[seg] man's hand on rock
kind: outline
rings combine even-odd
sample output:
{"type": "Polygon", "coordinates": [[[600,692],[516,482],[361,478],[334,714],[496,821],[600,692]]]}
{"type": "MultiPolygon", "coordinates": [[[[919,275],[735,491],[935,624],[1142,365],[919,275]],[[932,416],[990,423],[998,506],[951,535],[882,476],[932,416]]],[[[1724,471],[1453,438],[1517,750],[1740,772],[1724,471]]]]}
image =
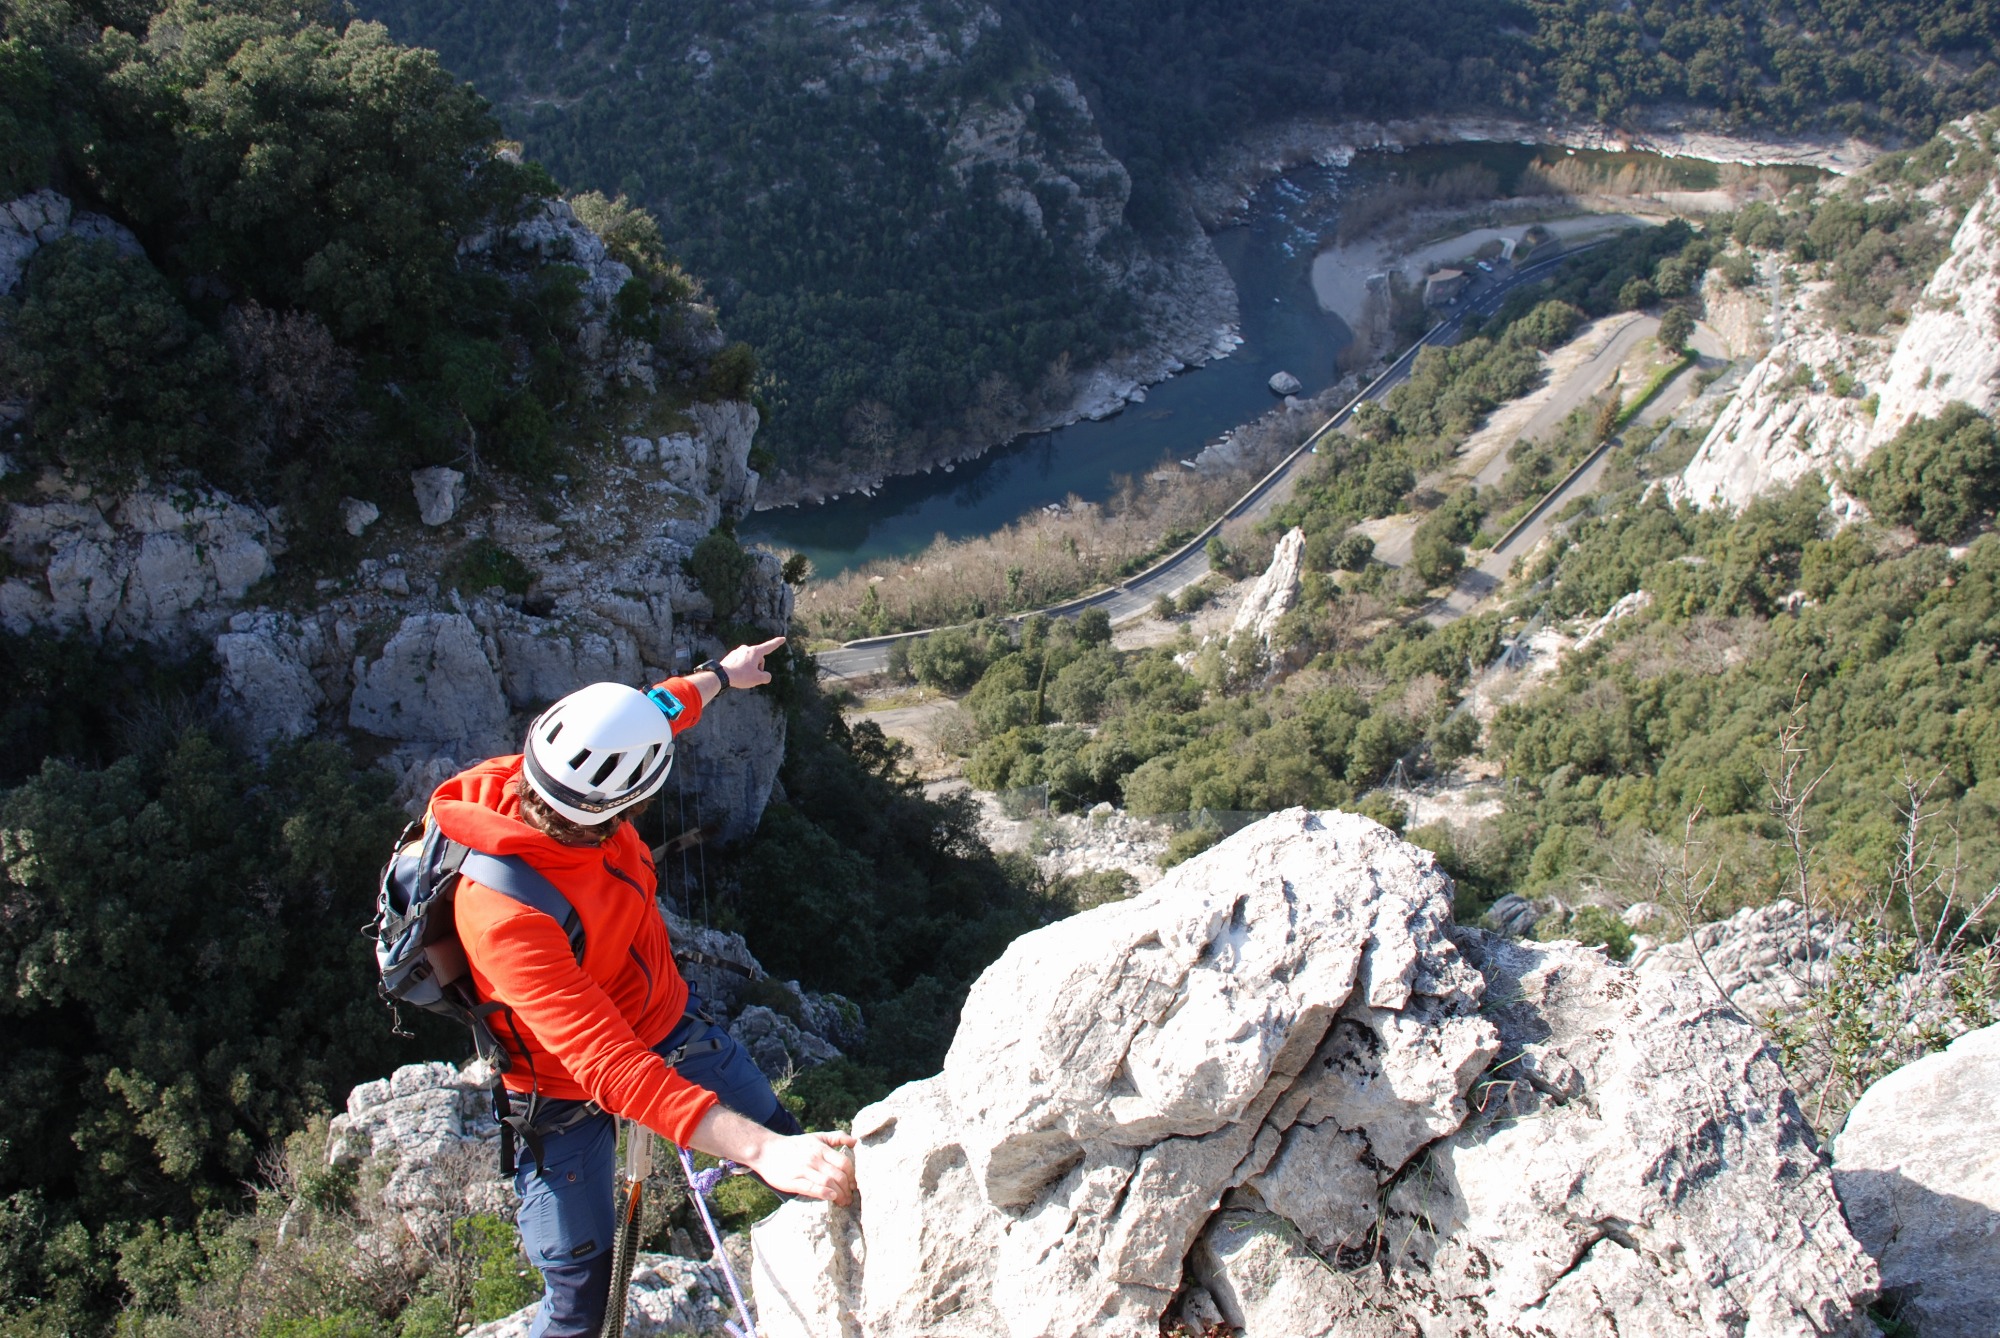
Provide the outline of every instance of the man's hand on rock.
{"type": "Polygon", "coordinates": [[[785,638],[780,636],[758,644],[737,646],[722,657],[721,663],[728,676],[728,684],[731,688],[744,689],[760,686],[771,682],[771,675],[764,665],[765,657],[784,644],[785,638]]]}
{"type": "Polygon", "coordinates": [[[847,1204],[852,1201],[856,1187],[852,1160],[845,1151],[857,1142],[851,1135],[837,1132],[817,1132],[791,1136],[780,1135],[718,1104],[703,1115],[687,1145],[691,1149],[736,1162],[750,1169],[775,1191],[847,1204]]]}
{"type": "Polygon", "coordinates": [[[835,1132],[815,1132],[795,1136],[772,1138],[747,1165],[773,1190],[844,1204],[851,1203],[855,1190],[854,1164],[844,1150],[857,1142],[851,1135],[835,1132]]]}

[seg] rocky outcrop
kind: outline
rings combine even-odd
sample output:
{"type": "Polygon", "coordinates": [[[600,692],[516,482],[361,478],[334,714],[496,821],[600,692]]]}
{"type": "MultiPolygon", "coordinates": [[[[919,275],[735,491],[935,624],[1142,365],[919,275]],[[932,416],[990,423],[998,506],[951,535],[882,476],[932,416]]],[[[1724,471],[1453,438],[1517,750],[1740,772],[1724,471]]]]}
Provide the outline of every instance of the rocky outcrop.
{"type": "Polygon", "coordinates": [[[492,1110],[491,1075],[481,1063],[462,1072],[448,1063],[405,1065],[389,1077],[360,1085],[349,1093],[344,1112],[335,1116],[329,1126],[328,1160],[331,1165],[357,1169],[372,1163],[380,1178],[379,1200],[387,1207],[406,1216],[454,1208],[461,1199],[473,1210],[512,1218],[514,1207],[511,1189],[499,1177],[499,1127],[492,1110]]]}
{"type": "Polygon", "coordinates": [[[282,535],[271,514],[212,490],[150,488],[123,495],[104,494],[48,474],[30,500],[7,503],[5,532],[1,536],[11,572],[0,584],[0,625],[18,636],[39,627],[96,639],[174,645],[214,633],[257,583],[272,573],[274,556],[283,552],[282,535]]]}
{"type": "Polygon", "coordinates": [[[757,409],[749,403],[732,401],[715,404],[697,404],[688,411],[697,430],[672,433],[655,438],[632,435],[623,439],[623,448],[632,463],[656,466],[668,490],[691,499],[704,508],[701,520],[705,528],[712,528],[724,515],[742,516],[753,508],[760,475],[747,466],[752,439],[760,421],[757,409]]]}
{"type": "Polygon", "coordinates": [[[1296,604],[1300,588],[1305,538],[1301,529],[1293,527],[1277,542],[1269,565],[1243,598],[1231,628],[1232,636],[1248,635],[1256,638],[1267,650],[1271,649],[1278,623],[1296,604]]]}
{"type": "MultiPolygon", "coordinates": [[[[628,1294],[624,1338],[697,1338],[741,1332],[728,1327],[736,1315],[720,1264],[664,1254],[642,1253],[637,1256],[628,1294]]],[[[464,1338],[528,1338],[537,1307],[531,1305],[510,1316],[466,1330],[464,1338]]]]}
{"type": "Polygon", "coordinates": [[[1952,240],[1950,254],[1938,268],[1896,346],[1880,388],[1880,402],[1868,443],[1870,449],[1887,441],[1916,417],[1934,417],[1953,401],[1963,401],[1986,413],[2000,406],[2000,350],[1995,337],[2000,328],[2000,180],[1990,184],[1970,208],[1952,240]]]}
{"type": "Polygon", "coordinates": [[[1264,820],[1169,874],[1154,890],[1023,937],[974,985],[942,1074],[907,1086],[856,1116],[859,1210],[795,1201],[755,1228],[760,1331],[775,1335],[1154,1335],[1170,1307],[1196,1323],[1216,1315],[1251,1338],[1329,1334],[1865,1334],[1876,1272],[1842,1225],[1830,1178],[1772,1054],[1740,1016],[1680,986],[1654,987],[1577,944],[1519,944],[1450,925],[1451,885],[1429,856],[1358,816],[1294,810],[1264,820]]]}
{"type": "Polygon", "coordinates": [[[70,237],[106,241],[127,254],[140,254],[142,249],[132,232],[108,218],[86,211],[75,210],[71,201],[54,190],[44,189],[0,205],[0,295],[11,291],[19,284],[33,255],[42,247],[70,237]]]}
{"type": "Polygon", "coordinates": [[[349,703],[348,721],[354,728],[383,738],[452,745],[461,756],[482,756],[511,751],[508,707],[472,619],[461,613],[425,613],[408,616],[358,681],[349,703]]]}
{"type": "Polygon", "coordinates": [[[1875,339],[1813,328],[1780,341],[1757,363],[1711,428],[1672,491],[1698,505],[1740,508],[1760,494],[1789,486],[1812,474],[1831,481],[1869,452],[1873,425],[1863,401],[1854,394],[1840,394],[1821,376],[1821,368],[1845,368],[1862,386],[1879,381],[1889,362],[1884,350],[1875,339]]]}
{"type": "MultiPolygon", "coordinates": [[[[1743,339],[1780,335],[1746,377],[1669,493],[1698,505],[1740,508],[1759,495],[1816,474],[1828,483],[1837,511],[1855,515],[1859,505],[1841,491],[1841,477],[1916,417],[1931,416],[1958,399],[1990,412],[2000,401],[2000,345],[1991,337],[2000,315],[2000,183],[1988,181],[1974,198],[1961,198],[1950,174],[1913,194],[1904,186],[1876,187],[1905,193],[1904,205],[1953,233],[1950,251],[1930,277],[1905,325],[1876,335],[1841,330],[1822,303],[1830,281],[1796,282],[1796,272],[1777,257],[1764,262],[1786,276],[1773,331],[1754,331],[1747,311],[1734,313],[1743,339]]],[[[1975,117],[1946,127],[1941,135],[1961,153],[1984,154],[1975,117]]],[[[1734,294],[1724,302],[1769,314],[1772,303],[1734,294]]]]}
{"type": "Polygon", "coordinates": [[[1828,915],[1809,916],[1805,909],[1787,898],[1763,906],[1742,909],[1728,919],[1698,926],[1691,936],[1659,945],[1645,938],[1636,939],[1629,966],[1642,977],[1663,984],[1679,979],[1689,980],[1712,995],[1718,987],[1729,1001],[1753,1019],[1762,1020],[1782,1016],[1804,1002],[1812,982],[1826,980],[1829,959],[1848,948],[1847,927],[1828,915]]]}
{"type": "Polygon", "coordinates": [[[412,486],[422,525],[433,527],[445,525],[455,518],[466,497],[465,475],[461,472],[442,465],[415,470],[411,475],[412,486]]]}
{"type": "Polygon", "coordinates": [[[1880,1263],[1884,1293],[1898,1316],[1925,1338],[1988,1338],[1996,1331],[1995,1299],[2000,1297],[2000,1025],[1960,1036],[1948,1049],[1923,1057],[1878,1081],[1862,1095],[1834,1143],[1834,1177],[1852,1232],[1880,1263]]]}
{"type": "MultiPolygon", "coordinates": [[[[413,471],[406,499],[341,498],[340,523],[362,553],[351,572],[327,575],[271,604],[276,561],[286,549],[283,517],[216,491],[145,485],[109,494],[47,469],[5,505],[0,626],[17,635],[44,629],[119,644],[146,643],[178,656],[214,651],[221,722],[253,749],[335,728],[387,741],[402,800],[420,804],[432,784],[461,764],[517,748],[529,712],[587,682],[655,680],[723,650],[710,629],[714,608],[683,565],[705,534],[753,505],[759,476],[748,466],[759,412],[747,402],[692,403],[674,433],[580,446],[581,479],[559,474],[531,490],[506,477],[438,464],[413,471]]],[[[524,220],[465,240],[460,262],[516,283],[555,263],[580,273],[582,363],[594,383],[648,384],[662,353],[652,343],[611,335],[612,304],[631,274],[563,201],[548,201],[524,220]]],[[[683,767],[712,837],[739,838],[755,828],[783,757],[784,717],[769,701],[746,694],[721,705],[687,742],[683,767]]],[[[103,236],[136,249],[136,241],[47,190],[0,206],[0,291],[15,284],[35,248],[69,235],[103,236]]],[[[775,555],[755,551],[736,619],[781,632],[789,625],[792,597],[775,555]]],[[[699,311],[683,320],[683,342],[714,351],[699,311]]]]}

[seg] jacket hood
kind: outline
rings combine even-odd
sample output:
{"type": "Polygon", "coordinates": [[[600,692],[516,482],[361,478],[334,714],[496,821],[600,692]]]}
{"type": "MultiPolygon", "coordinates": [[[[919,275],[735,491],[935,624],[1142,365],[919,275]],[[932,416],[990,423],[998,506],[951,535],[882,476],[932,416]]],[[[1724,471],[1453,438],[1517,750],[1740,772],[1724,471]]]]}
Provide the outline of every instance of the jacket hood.
{"type": "Polygon", "coordinates": [[[473,849],[494,855],[525,856],[536,868],[553,875],[568,869],[581,869],[598,864],[604,856],[600,848],[568,846],[528,825],[520,816],[519,784],[523,758],[517,754],[490,759],[453,777],[439,786],[430,800],[430,813],[446,836],[473,849]]]}

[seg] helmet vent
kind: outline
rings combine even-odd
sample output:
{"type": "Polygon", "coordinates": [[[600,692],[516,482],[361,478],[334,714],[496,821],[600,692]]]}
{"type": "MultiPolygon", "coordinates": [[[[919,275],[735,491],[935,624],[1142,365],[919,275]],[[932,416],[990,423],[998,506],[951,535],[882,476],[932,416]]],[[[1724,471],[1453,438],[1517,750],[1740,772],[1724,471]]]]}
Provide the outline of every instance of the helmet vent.
{"type": "Polygon", "coordinates": [[[601,786],[605,780],[616,768],[624,756],[624,752],[615,752],[608,755],[590,779],[590,784],[594,787],[601,786]]]}
{"type": "Polygon", "coordinates": [[[644,758],[632,768],[633,769],[621,788],[628,791],[636,788],[644,775],[645,767],[644,758]]]}
{"type": "Polygon", "coordinates": [[[564,722],[559,719],[554,722],[552,726],[544,737],[544,741],[552,744],[563,729],[564,722]]]}
{"type": "Polygon", "coordinates": [[[568,767],[571,771],[580,770],[583,765],[591,756],[591,751],[588,747],[580,751],[569,760],[568,767]]]}

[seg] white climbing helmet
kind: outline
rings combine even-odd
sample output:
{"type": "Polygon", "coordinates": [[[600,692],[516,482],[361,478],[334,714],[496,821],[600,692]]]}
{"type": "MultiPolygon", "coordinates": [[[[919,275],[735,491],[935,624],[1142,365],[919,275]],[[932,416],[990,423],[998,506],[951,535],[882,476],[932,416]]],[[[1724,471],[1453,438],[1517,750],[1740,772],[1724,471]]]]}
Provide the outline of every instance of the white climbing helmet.
{"type": "Polygon", "coordinates": [[[664,783],[673,757],[673,732],[667,713],[650,695],[623,684],[600,682],[583,687],[558,700],[538,717],[530,727],[524,753],[524,774],[533,791],[563,816],[583,825],[599,825],[657,792],[664,783]]]}

